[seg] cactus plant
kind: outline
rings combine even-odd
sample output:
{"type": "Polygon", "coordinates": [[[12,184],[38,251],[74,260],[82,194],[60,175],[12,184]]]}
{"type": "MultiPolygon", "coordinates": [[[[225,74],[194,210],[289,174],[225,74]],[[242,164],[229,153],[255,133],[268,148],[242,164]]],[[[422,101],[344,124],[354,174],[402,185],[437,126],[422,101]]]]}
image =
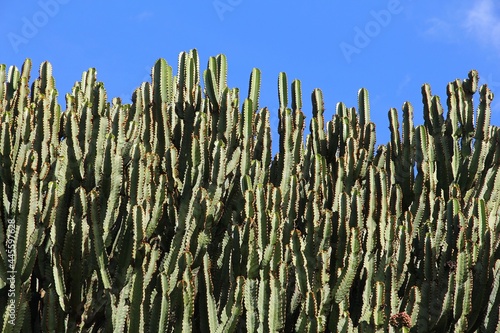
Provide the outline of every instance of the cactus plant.
{"type": "Polygon", "coordinates": [[[201,73],[197,50],[180,53],[176,76],[168,62],[160,58],[152,68],[151,82],[144,82],[134,91],[130,105],[115,97],[110,101],[95,68],[88,69],[66,97],[65,110],[58,104],[56,84],[50,63],[44,62],[30,87],[32,62],[26,59],[22,69],[0,65],[0,281],[0,323],[3,332],[39,331],[95,332],[99,331],[158,332],[162,331],[261,332],[427,332],[434,331],[493,332],[499,329],[500,229],[500,129],[489,123],[493,94],[487,86],[478,87],[478,72],[471,71],[467,79],[452,81],[447,88],[447,113],[428,85],[422,86],[424,125],[414,125],[412,104],[404,103],[401,122],[396,107],[388,110],[390,142],[375,147],[376,131],[371,116],[368,90],[359,89],[357,110],[340,102],[327,122],[322,92],[318,88],[311,93],[312,113],[307,132],[300,80],[294,80],[289,87],[286,73],[278,74],[278,111],[261,106],[259,99],[261,74],[257,68],[251,71],[247,98],[240,100],[239,89],[227,87],[227,61],[224,55],[209,58],[206,69],[201,73]],[[279,151],[273,156],[270,118],[272,111],[278,114],[279,151]],[[478,92],[479,105],[473,105],[478,92]]]}

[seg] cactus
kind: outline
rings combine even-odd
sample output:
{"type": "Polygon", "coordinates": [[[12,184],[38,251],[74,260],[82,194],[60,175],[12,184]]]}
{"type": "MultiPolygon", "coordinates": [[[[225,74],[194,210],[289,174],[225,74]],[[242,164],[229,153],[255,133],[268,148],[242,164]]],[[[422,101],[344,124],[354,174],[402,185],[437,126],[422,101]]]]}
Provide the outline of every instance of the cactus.
{"type": "Polygon", "coordinates": [[[412,104],[403,103],[401,120],[395,107],[388,111],[391,140],[375,149],[376,131],[370,116],[369,91],[359,89],[357,109],[340,103],[328,122],[322,93],[318,88],[311,93],[312,113],[307,133],[300,80],[294,80],[289,87],[286,73],[278,74],[278,111],[259,105],[261,71],[252,69],[247,98],[240,103],[239,89],[227,86],[227,61],[224,55],[209,58],[206,69],[201,73],[197,50],[180,53],[176,76],[168,62],[160,58],[152,68],[151,82],[144,82],[134,91],[130,105],[115,97],[109,103],[104,85],[97,80],[97,69],[89,68],[66,96],[66,109],[62,112],[50,63],[44,62],[30,87],[32,61],[26,60],[21,70],[0,64],[0,219],[2,223],[0,257],[0,324],[4,332],[39,331],[110,331],[153,332],[166,331],[257,332],[320,331],[363,332],[494,331],[499,329],[500,206],[499,155],[500,130],[489,122],[493,95],[487,86],[478,87],[478,72],[471,71],[466,81],[453,80],[447,87],[447,113],[428,85],[422,86],[424,125],[414,126],[412,104]],[[270,113],[278,112],[279,151],[272,155],[270,113]],[[15,323],[9,322],[11,299],[15,308],[15,323]],[[474,106],[474,95],[479,92],[479,104],[474,106]]]}

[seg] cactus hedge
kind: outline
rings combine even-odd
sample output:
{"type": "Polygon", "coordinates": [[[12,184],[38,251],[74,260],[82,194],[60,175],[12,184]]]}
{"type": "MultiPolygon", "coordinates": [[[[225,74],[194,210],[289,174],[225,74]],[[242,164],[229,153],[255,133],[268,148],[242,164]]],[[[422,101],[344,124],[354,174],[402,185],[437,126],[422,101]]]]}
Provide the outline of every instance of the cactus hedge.
{"type": "Polygon", "coordinates": [[[312,113],[307,136],[300,81],[289,82],[284,72],[278,75],[279,152],[272,154],[270,110],[259,105],[260,70],[252,70],[247,95],[227,85],[227,62],[224,54],[209,58],[207,67],[201,72],[197,50],[180,53],[176,75],[164,59],[156,61],[150,79],[134,91],[130,105],[116,98],[109,102],[103,83],[97,81],[96,69],[89,69],[66,96],[66,110],[61,109],[50,62],[41,64],[38,78],[30,82],[32,62],[26,59],[21,70],[0,64],[0,323],[2,332],[487,332],[500,332],[500,129],[490,124],[492,93],[486,85],[478,87],[478,73],[472,70],[466,79],[448,83],[446,113],[439,97],[432,94],[429,85],[422,86],[424,125],[414,125],[412,104],[388,111],[391,141],[376,147],[375,124],[371,121],[368,90],[359,89],[357,109],[338,102],[334,116],[326,122],[322,92],[318,88],[311,93],[312,113]]]}

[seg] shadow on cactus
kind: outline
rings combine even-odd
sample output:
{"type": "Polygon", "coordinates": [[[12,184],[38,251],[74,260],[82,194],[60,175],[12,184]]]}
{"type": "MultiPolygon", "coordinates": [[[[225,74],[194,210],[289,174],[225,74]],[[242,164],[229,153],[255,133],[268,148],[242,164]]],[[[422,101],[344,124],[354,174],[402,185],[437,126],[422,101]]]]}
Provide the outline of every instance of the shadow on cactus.
{"type": "Polygon", "coordinates": [[[38,78],[31,80],[31,60],[26,60],[21,70],[0,65],[0,183],[1,219],[0,304],[2,332],[258,332],[494,332],[500,330],[500,226],[500,129],[490,124],[492,93],[487,86],[478,87],[478,72],[470,71],[468,78],[448,84],[446,110],[427,84],[422,87],[424,125],[414,126],[412,105],[405,103],[401,111],[389,109],[391,141],[375,148],[375,124],[371,121],[368,91],[360,89],[356,108],[339,103],[331,120],[325,120],[323,97],[319,89],[312,91],[312,116],[306,136],[300,80],[289,83],[284,72],[278,78],[279,152],[271,154],[270,110],[259,105],[260,70],[252,70],[247,96],[227,86],[227,63],[225,55],[212,56],[201,72],[197,50],[180,53],[176,77],[165,60],[159,59],[152,69],[152,81],[140,84],[128,105],[115,98],[109,103],[103,83],[97,81],[96,69],[89,69],[66,96],[66,108],[62,113],[50,63],[41,64],[38,78]]]}

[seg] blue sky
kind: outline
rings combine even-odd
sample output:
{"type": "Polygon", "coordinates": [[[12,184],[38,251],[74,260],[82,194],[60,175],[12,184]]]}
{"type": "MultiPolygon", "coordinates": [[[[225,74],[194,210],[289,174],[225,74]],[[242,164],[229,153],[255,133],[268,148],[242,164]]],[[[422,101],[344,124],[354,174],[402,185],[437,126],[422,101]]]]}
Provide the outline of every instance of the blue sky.
{"type": "MultiPolygon", "coordinates": [[[[430,82],[434,94],[440,95],[446,110],[446,85],[450,80],[466,78],[469,70],[478,69],[482,83],[486,83],[500,96],[500,3],[493,0],[455,1],[398,0],[337,2],[324,0],[302,1],[217,0],[199,1],[114,1],[40,0],[36,1],[5,1],[0,12],[0,30],[1,34],[0,63],[21,67],[25,58],[32,58],[35,70],[45,59],[52,63],[61,102],[85,69],[96,67],[99,81],[104,82],[109,98],[120,97],[128,103],[133,90],[149,78],[150,69],[158,58],[164,58],[176,70],[178,53],[196,48],[200,54],[201,68],[205,67],[209,57],[223,52],[228,58],[228,84],[241,89],[242,98],[246,97],[249,77],[253,67],[260,68],[262,75],[261,105],[271,109],[271,126],[277,127],[277,78],[279,72],[286,71],[290,83],[294,78],[301,79],[307,128],[311,113],[310,94],[314,88],[322,88],[326,105],[325,120],[331,119],[337,102],[343,102],[350,106],[357,106],[357,90],[364,86],[370,93],[372,120],[377,124],[377,145],[389,141],[387,113],[392,106],[399,110],[406,100],[414,105],[417,125],[422,123],[421,85],[430,82]]],[[[500,125],[500,99],[493,101],[492,124],[500,125]]],[[[273,132],[273,147],[277,147],[278,137],[273,132]]]]}

